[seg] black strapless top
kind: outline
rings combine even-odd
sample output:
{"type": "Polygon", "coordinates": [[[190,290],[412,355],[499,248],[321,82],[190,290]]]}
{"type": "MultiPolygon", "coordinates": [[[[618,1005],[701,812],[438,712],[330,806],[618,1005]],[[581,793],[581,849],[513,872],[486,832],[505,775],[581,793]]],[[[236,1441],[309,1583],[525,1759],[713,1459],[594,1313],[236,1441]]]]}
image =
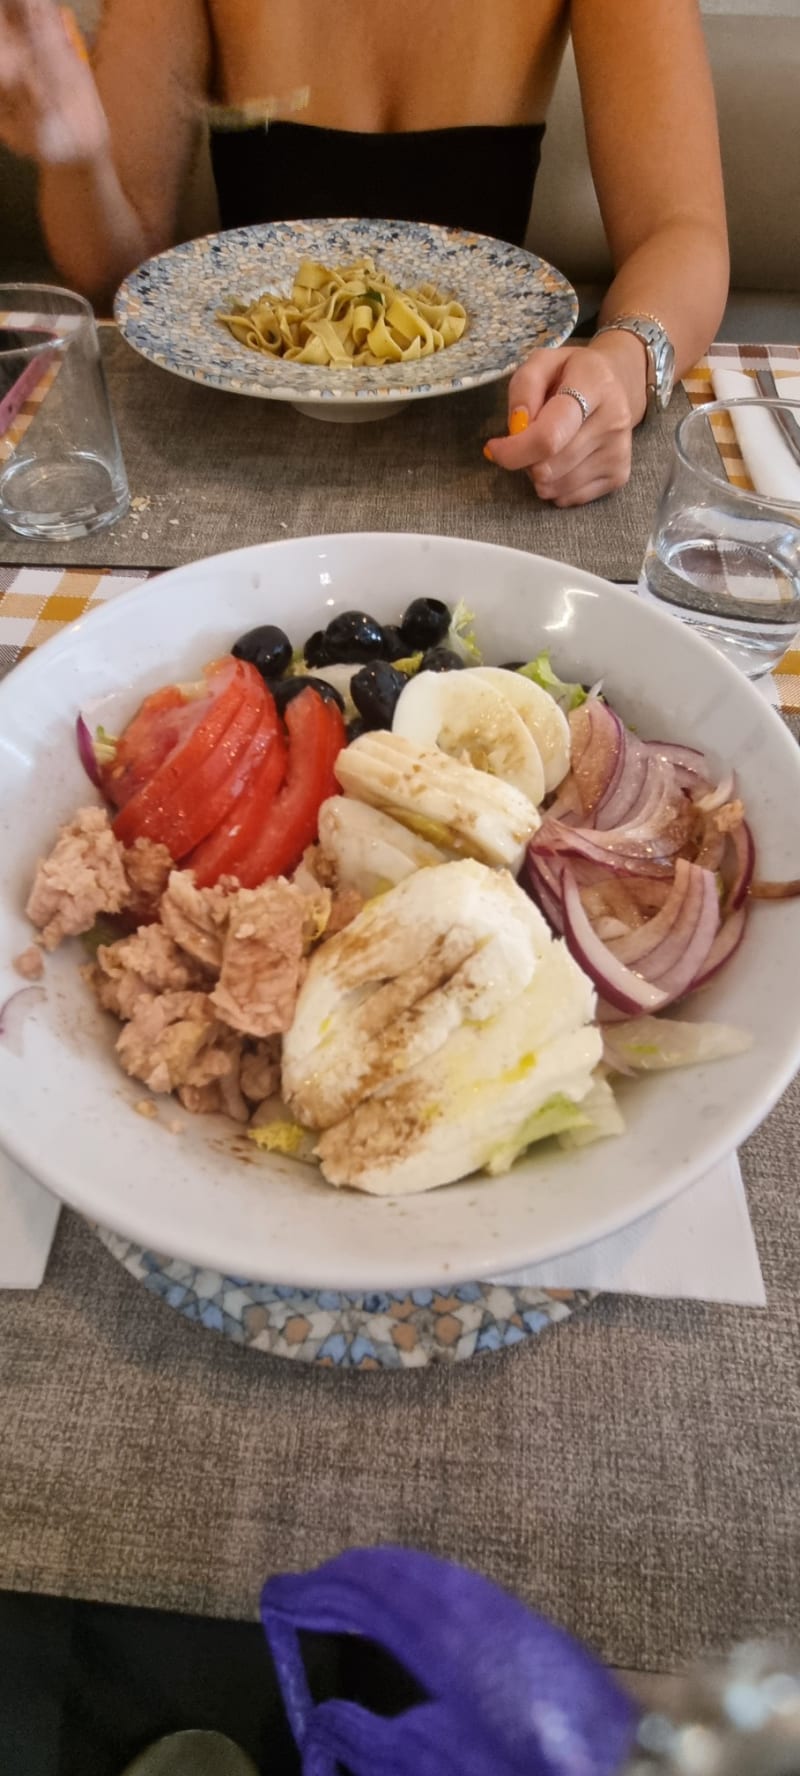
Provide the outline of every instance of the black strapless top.
{"type": "Polygon", "coordinates": [[[423,131],[369,134],[283,121],[240,131],[212,132],[211,151],[222,229],[268,221],[349,217],[409,220],[459,227],[519,244],[524,241],[545,126],[541,124],[506,126],[471,126],[423,131]]]}

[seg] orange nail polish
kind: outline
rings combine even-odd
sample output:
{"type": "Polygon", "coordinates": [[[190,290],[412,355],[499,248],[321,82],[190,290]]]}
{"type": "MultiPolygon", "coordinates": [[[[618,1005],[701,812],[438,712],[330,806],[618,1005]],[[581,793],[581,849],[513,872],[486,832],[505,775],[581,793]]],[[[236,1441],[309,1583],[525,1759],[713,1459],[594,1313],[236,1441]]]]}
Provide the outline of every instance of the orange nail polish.
{"type": "Polygon", "coordinates": [[[510,416],[508,428],[509,435],[513,436],[518,435],[526,430],[530,422],[528,411],[523,405],[514,409],[510,416]]]}
{"type": "Polygon", "coordinates": [[[74,14],[69,6],[64,5],[59,8],[62,23],[71,46],[75,52],[86,64],[90,61],[86,45],[74,14]]]}
{"type": "Polygon", "coordinates": [[[491,448],[488,442],[483,445],[483,457],[492,464],[495,460],[491,448]]]}

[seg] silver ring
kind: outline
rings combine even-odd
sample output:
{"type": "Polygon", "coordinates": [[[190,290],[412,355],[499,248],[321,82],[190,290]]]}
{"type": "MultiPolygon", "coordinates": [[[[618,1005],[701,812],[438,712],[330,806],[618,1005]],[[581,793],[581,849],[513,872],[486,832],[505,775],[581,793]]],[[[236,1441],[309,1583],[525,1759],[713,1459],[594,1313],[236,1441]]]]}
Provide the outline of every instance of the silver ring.
{"type": "Polygon", "coordinates": [[[589,419],[591,410],[587,398],[578,390],[571,386],[564,385],[558,389],[557,394],[573,398],[580,406],[582,413],[582,425],[589,419]]]}

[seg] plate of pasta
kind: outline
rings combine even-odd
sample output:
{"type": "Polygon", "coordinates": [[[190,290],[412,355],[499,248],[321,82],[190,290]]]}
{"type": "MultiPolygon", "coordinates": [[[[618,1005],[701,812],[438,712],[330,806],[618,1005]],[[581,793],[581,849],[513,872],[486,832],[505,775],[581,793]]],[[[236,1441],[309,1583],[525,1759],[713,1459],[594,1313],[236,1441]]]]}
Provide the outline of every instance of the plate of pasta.
{"type": "Polygon", "coordinates": [[[347,421],[382,417],[409,401],[453,393],[507,377],[536,346],[557,346],[571,334],[577,315],[576,294],[561,273],[535,255],[508,243],[432,224],[354,219],[284,222],[237,229],[187,242],[147,261],[127,278],[116,295],[115,316],[124,336],[134,349],[170,372],[227,391],[287,402],[315,417],[347,421]]]}

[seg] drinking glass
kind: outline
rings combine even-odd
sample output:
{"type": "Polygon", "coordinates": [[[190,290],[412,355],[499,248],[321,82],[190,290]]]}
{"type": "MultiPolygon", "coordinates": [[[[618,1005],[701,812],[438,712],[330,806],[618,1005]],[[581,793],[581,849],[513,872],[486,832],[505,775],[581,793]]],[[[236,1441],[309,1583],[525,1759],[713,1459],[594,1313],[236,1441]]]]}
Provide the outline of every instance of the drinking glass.
{"type": "Polygon", "coordinates": [[[100,358],[97,332],[92,307],[79,295],[50,285],[0,284],[0,519],[19,534],[36,539],[66,540],[87,535],[114,522],[127,510],[129,498],[126,476],[100,358]]]}
{"type": "Polygon", "coordinates": [[[800,460],[797,464],[798,499],[784,497],[785,488],[792,485],[792,451],[776,417],[776,409],[800,422],[800,401],[744,399],[710,403],[690,412],[677,426],[667,480],[659,503],[640,578],[640,594],[664,606],[703,635],[748,676],[756,679],[776,665],[800,629],[800,460]],[[746,435],[754,442],[750,414],[760,413],[758,478],[763,491],[750,491],[727,478],[724,457],[733,454],[743,480],[735,440],[746,435]]]}

